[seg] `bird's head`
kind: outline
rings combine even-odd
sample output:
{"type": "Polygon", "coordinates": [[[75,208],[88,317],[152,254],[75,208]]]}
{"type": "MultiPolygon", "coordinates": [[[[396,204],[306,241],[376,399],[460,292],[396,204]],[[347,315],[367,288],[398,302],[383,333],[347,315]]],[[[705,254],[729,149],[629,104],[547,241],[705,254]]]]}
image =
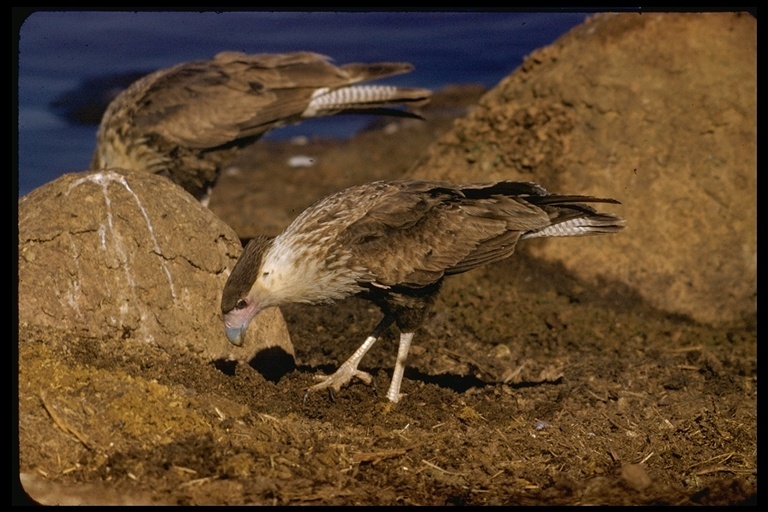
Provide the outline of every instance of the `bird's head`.
{"type": "Polygon", "coordinates": [[[255,286],[260,273],[264,254],[272,242],[270,238],[260,236],[251,240],[247,245],[228,278],[223,291],[221,306],[227,337],[232,344],[239,346],[243,343],[248,326],[257,313],[270,305],[259,292],[259,287],[255,286]]]}

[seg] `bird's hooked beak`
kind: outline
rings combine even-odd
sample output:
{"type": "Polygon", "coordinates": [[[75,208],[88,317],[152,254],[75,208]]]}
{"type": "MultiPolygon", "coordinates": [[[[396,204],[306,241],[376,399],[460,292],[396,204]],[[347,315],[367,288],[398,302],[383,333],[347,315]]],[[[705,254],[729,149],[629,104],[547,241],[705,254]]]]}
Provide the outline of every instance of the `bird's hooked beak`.
{"type": "Polygon", "coordinates": [[[261,309],[254,304],[241,309],[234,309],[224,314],[224,323],[226,335],[228,339],[233,345],[240,346],[244,343],[246,332],[251,321],[261,309]]]}
{"type": "Polygon", "coordinates": [[[240,347],[243,343],[248,324],[238,327],[226,327],[226,335],[228,339],[232,344],[240,347]]]}

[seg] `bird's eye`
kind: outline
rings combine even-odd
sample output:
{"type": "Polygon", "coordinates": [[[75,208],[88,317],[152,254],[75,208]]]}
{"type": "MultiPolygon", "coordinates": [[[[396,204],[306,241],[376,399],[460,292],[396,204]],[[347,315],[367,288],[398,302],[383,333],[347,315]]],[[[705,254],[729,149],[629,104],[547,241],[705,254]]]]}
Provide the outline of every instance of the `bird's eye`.
{"type": "Polygon", "coordinates": [[[239,309],[243,309],[247,306],[247,302],[243,299],[239,299],[241,300],[238,300],[235,306],[236,309],[241,310],[239,309]]]}

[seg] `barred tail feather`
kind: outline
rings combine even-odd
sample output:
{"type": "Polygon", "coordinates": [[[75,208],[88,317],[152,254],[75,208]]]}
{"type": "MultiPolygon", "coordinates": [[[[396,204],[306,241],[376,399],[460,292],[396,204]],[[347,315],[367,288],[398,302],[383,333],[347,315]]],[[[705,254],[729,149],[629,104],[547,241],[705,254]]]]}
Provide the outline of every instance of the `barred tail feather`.
{"type": "Polygon", "coordinates": [[[418,88],[409,88],[381,85],[357,85],[331,90],[324,88],[319,89],[314,93],[313,98],[303,113],[301,117],[312,117],[326,115],[330,112],[348,109],[380,107],[408,103],[417,103],[424,102],[431,96],[431,91],[418,88]]]}
{"type": "Polygon", "coordinates": [[[520,239],[538,238],[541,237],[556,237],[579,236],[614,233],[623,229],[625,220],[621,217],[613,214],[596,213],[587,216],[583,216],[558,219],[548,226],[535,230],[524,233],[520,239]]]}

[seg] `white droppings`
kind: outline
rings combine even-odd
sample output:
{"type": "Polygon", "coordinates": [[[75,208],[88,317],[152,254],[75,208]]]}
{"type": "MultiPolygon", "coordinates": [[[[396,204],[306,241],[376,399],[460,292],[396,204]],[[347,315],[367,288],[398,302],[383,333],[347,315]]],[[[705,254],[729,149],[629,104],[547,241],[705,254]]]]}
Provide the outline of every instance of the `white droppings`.
{"type": "Polygon", "coordinates": [[[110,182],[124,179],[120,174],[109,171],[91,174],[74,182],[69,186],[67,193],[76,187],[84,183],[89,182],[97,184],[101,186],[105,201],[107,216],[107,226],[101,225],[99,231],[104,232],[103,239],[104,240],[103,247],[106,251],[106,231],[108,231],[114,241],[114,246],[115,250],[119,256],[127,279],[132,289],[135,289],[136,285],[133,275],[129,266],[124,264],[127,262],[127,255],[120,241],[119,237],[115,234],[111,204],[111,199],[107,191],[108,186],[110,182]]]}
{"type": "Polygon", "coordinates": [[[391,135],[398,132],[400,130],[400,126],[399,123],[393,122],[388,124],[384,127],[383,132],[383,133],[387,135],[391,135]]]}
{"type": "Polygon", "coordinates": [[[290,168],[310,167],[315,164],[314,158],[308,156],[302,155],[297,155],[289,158],[287,164],[290,168]]]}
{"type": "Polygon", "coordinates": [[[71,280],[71,288],[70,293],[66,294],[66,299],[71,308],[75,311],[79,317],[83,317],[79,307],[79,298],[81,294],[81,287],[80,282],[81,270],[80,268],[77,247],[70,234],[69,238],[73,261],[76,269],[75,278],[71,280]]]}
{"type": "Polygon", "coordinates": [[[99,227],[99,234],[101,242],[101,246],[102,250],[106,251],[106,230],[103,224],[102,223],[99,227]]]}
{"type": "Polygon", "coordinates": [[[225,167],[222,173],[225,176],[238,176],[242,174],[242,169],[238,166],[234,165],[230,165],[226,167],[225,167]]]}
{"type": "MultiPolygon", "coordinates": [[[[124,176],[112,171],[104,171],[91,174],[77,180],[70,185],[68,193],[74,188],[86,182],[94,183],[101,186],[105,200],[107,215],[107,228],[102,224],[99,230],[102,243],[102,249],[106,250],[106,231],[108,230],[114,241],[114,246],[123,263],[127,262],[128,258],[119,238],[115,233],[110,196],[108,192],[109,183],[116,183],[122,186],[132,195],[144,218],[153,246],[153,251],[160,259],[160,264],[166,276],[172,296],[176,301],[177,297],[173,280],[165,261],[162,257],[162,253],[154,233],[153,225],[140,199],[130,186],[124,176]]],[[[129,284],[135,289],[136,283],[128,265],[123,265],[129,284]]]]}
{"type": "Polygon", "coordinates": [[[153,244],[153,249],[155,253],[160,259],[160,263],[165,273],[171,290],[171,295],[175,301],[177,298],[173,280],[165,260],[162,256],[162,252],[155,236],[153,226],[145,209],[138,196],[133,191],[125,180],[121,175],[121,182],[134,198],[144,218],[147,225],[151,240],[153,244]]]}

